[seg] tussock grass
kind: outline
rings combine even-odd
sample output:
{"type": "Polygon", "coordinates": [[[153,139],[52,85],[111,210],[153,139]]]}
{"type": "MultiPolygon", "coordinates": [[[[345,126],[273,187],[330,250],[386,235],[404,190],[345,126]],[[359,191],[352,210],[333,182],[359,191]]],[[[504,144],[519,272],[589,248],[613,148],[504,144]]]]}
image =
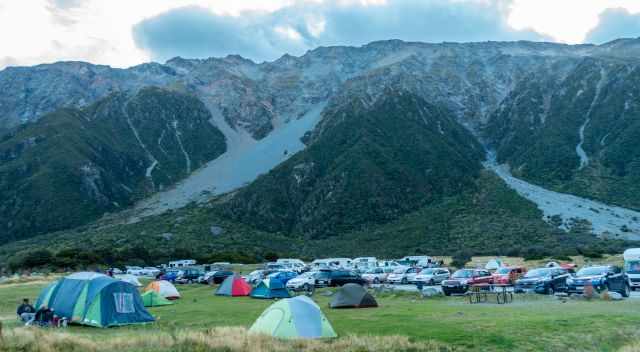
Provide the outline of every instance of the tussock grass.
{"type": "Polygon", "coordinates": [[[340,351],[353,352],[380,352],[385,351],[440,352],[457,351],[453,348],[433,341],[412,342],[407,336],[358,336],[352,335],[330,340],[296,340],[288,341],[275,339],[268,336],[248,334],[246,328],[236,327],[220,327],[202,331],[178,330],[164,333],[156,332],[129,334],[98,340],[54,330],[43,330],[35,328],[21,328],[13,329],[6,333],[0,344],[0,352],[52,352],[63,351],[67,352],[138,351],[179,351],[184,352],[207,351],[243,352],[287,352],[291,351],[310,352],[340,351]]]}

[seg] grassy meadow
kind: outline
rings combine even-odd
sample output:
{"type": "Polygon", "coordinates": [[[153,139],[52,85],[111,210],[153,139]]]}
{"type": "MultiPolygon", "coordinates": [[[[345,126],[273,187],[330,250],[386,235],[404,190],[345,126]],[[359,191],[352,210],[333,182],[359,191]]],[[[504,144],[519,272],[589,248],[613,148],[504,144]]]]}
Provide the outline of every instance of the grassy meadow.
{"type": "Polygon", "coordinates": [[[60,329],[45,330],[21,327],[15,317],[15,308],[22,297],[35,298],[39,291],[46,284],[43,280],[0,285],[0,318],[3,324],[3,339],[0,345],[0,351],[192,351],[385,351],[393,350],[422,351],[637,351],[640,344],[640,335],[637,331],[640,321],[640,302],[633,299],[617,302],[601,300],[561,300],[551,297],[535,295],[517,295],[511,305],[483,304],[470,306],[464,297],[421,298],[415,293],[378,293],[377,297],[380,307],[376,309],[331,310],[327,308],[329,290],[319,290],[313,298],[320,305],[340,337],[331,341],[280,341],[262,336],[247,335],[246,330],[272,301],[252,299],[247,297],[235,298],[213,296],[214,287],[196,284],[177,286],[183,297],[171,306],[149,308],[158,321],[153,324],[105,329],[77,326],[60,329]]]}

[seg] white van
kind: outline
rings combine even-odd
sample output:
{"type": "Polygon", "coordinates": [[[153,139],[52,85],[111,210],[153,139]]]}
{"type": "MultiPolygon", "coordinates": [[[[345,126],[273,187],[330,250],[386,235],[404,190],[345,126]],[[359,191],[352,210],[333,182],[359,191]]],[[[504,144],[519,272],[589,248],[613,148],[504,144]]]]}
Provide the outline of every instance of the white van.
{"type": "Polygon", "coordinates": [[[353,267],[353,268],[365,271],[373,268],[377,267],[377,259],[374,257],[360,257],[353,259],[351,263],[353,267]]]}
{"type": "Polygon", "coordinates": [[[289,270],[291,270],[297,272],[301,272],[305,270],[306,266],[306,265],[302,260],[298,259],[287,258],[277,259],[276,263],[282,265],[289,270]]]}
{"type": "Polygon", "coordinates": [[[327,258],[325,259],[318,259],[314,260],[311,264],[312,269],[316,270],[325,269],[337,269],[341,268],[348,269],[352,267],[352,260],[349,258],[327,258]]]}
{"type": "Polygon", "coordinates": [[[623,253],[624,263],[624,271],[628,279],[629,287],[633,290],[640,287],[640,248],[632,248],[627,250],[623,253]]]}
{"type": "Polygon", "coordinates": [[[403,265],[394,260],[379,260],[377,264],[378,267],[385,268],[396,269],[405,267],[407,267],[403,265]]]}

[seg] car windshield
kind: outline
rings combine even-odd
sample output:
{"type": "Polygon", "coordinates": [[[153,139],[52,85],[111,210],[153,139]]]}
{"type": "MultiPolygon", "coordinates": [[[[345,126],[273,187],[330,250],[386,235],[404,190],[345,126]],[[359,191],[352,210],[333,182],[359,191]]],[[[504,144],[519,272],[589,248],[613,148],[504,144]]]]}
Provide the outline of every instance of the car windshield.
{"type": "Polygon", "coordinates": [[[534,278],[548,276],[552,273],[552,269],[548,268],[541,268],[539,269],[535,269],[530,271],[525,274],[524,278],[534,278]]]}
{"type": "Polygon", "coordinates": [[[504,275],[508,274],[512,271],[511,270],[510,268],[499,268],[496,272],[497,274],[504,275]]]}
{"type": "Polygon", "coordinates": [[[408,269],[404,268],[398,268],[400,269],[396,269],[392,272],[396,274],[401,274],[406,273],[404,272],[408,269]]]}
{"type": "Polygon", "coordinates": [[[381,273],[382,271],[381,269],[377,268],[372,268],[374,269],[370,269],[365,272],[365,274],[374,274],[381,273]]]}
{"type": "Polygon", "coordinates": [[[298,276],[298,278],[311,278],[315,276],[317,272],[305,272],[298,276]]]}
{"type": "Polygon", "coordinates": [[[640,261],[626,261],[625,264],[625,272],[631,274],[640,274],[640,261]]]}
{"type": "Polygon", "coordinates": [[[431,268],[428,268],[423,270],[419,273],[422,275],[432,275],[434,273],[435,269],[431,268]]]}
{"type": "Polygon", "coordinates": [[[577,276],[588,276],[599,275],[603,275],[607,272],[607,267],[586,267],[588,268],[583,268],[577,272],[577,276]]]}
{"type": "Polygon", "coordinates": [[[473,271],[474,270],[458,270],[451,276],[454,278],[468,278],[472,277],[473,271]]]}

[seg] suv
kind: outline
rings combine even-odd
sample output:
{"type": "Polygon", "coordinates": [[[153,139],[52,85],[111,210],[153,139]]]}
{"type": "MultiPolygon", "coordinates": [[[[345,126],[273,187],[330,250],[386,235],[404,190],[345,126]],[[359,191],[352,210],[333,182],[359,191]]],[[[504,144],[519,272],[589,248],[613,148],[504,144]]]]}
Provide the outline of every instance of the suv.
{"type": "Polygon", "coordinates": [[[328,280],[328,285],[333,287],[340,286],[344,285],[348,283],[353,283],[361,285],[365,285],[366,281],[359,275],[354,272],[345,270],[336,270],[334,271],[330,271],[329,282],[328,280]]]}
{"type": "Polygon", "coordinates": [[[198,282],[200,277],[203,275],[203,272],[197,269],[190,268],[186,268],[182,270],[181,270],[177,276],[175,280],[175,282],[182,284],[190,284],[196,282],[198,282]]]}
{"type": "Polygon", "coordinates": [[[453,274],[450,279],[442,281],[442,290],[445,296],[449,296],[453,293],[466,293],[470,286],[480,284],[493,284],[493,278],[488,270],[480,269],[460,269],[453,274]]]}
{"type": "Polygon", "coordinates": [[[311,272],[306,272],[298,276],[287,281],[286,286],[287,289],[295,291],[301,291],[299,290],[309,291],[316,286],[316,277],[318,276],[318,272],[313,271],[311,272]]]}
{"type": "Polygon", "coordinates": [[[445,280],[450,279],[450,273],[448,269],[444,268],[425,268],[420,273],[415,276],[415,282],[425,284],[431,286],[438,284],[440,284],[445,280]]]}
{"type": "Polygon", "coordinates": [[[519,293],[534,292],[542,294],[549,294],[551,295],[559,291],[565,291],[567,287],[567,280],[570,276],[569,270],[559,267],[545,268],[539,268],[528,271],[522,278],[516,281],[514,292],[519,293]]]}
{"type": "Polygon", "coordinates": [[[497,284],[508,285],[513,285],[519,279],[527,272],[526,268],[522,267],[499,267],[493,274],[493,283],[497,284]]]}
{"type": "Polygon", "coordinates": [[[387,277],[387,282],[393,284],[407,284],[415,282],[415,278],[417,274],[422,270],[416,267],[410,267],[408,268],[403,268],[397,269],[387,277]]]}
{"type": "Polygon", "coordinates": [[[382,282],[385,282],[387,278],[394,269],[389,267],[384,268],[380,267],[370,269],[360,276],[370,284],[378,284],[382,282]]]}
{"type": "Polygon", "coordinates": [[[584,288],[585,284],[591,284],[595,290],[599,292],[605,290],[614,291],[619,293],[624,297],[628,297],[630,293],[630,288],[627,281],[626,275],[622,273],[621,268],[613,265],[603,265],[601,266],[597,266],[585,267],[579,270],[575,277],[569,278],[567,280],[567,293],[571,294],[574,293],[580,294],[584,292],[584,288]]]}

